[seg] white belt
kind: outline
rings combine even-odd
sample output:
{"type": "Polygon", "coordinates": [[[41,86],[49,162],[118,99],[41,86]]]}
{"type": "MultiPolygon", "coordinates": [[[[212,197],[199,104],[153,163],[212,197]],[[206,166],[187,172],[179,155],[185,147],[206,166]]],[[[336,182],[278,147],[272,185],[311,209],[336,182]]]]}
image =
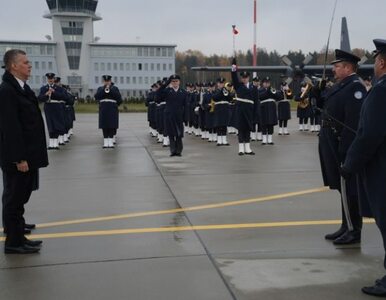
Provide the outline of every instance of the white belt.
{"type": "Polygon", "coordinates": [[[237,101],[251,104],[254,104],[254,101],[249,99],[237,98],[235,98],[237,101]]]}
{"type": "Polygon", "coordinates": [[[275,102],[275,100],[273,99],[267,99],[262,101],[261,100],[260,104],[271,102],[275,102]]]}
{"type": "Polygon", "coordinates": [[[154,104],[156,102],[152,101],[147,104],[154,104]]]}
{"type": "Polygon", "coordinates": [[[65,103],[65,101],[61,100],[54,100],[52,99],[47,102],[49,103],[65,103]]]}
{"type": "Polygon", "coordinates": [[[108,99],[104,99],[99,101],[101,102],[99,103],[107,102],[114,103],[118,102],[116,100],[108,99]]]}
{"type": "Polygon", "coordinates": [[[290,100],[286,99],[284,99],[277,102],[280,102],[278,103],[283,102],[290,102],[290,100]]]}
{"type": "Polygon", "coordinates": [[[214,105],[225,104],[229,104],[229,102],[227,101],[219,101],[214,103],[216,104],[214,105]]]}

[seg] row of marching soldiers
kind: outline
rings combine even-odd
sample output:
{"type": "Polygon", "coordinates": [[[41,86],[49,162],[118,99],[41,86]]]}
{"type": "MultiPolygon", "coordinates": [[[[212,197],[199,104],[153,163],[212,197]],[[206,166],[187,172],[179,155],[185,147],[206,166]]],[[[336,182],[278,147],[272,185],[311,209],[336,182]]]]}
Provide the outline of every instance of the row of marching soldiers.
{"type": "MultiPolygon", "coordinates": [[[[187,94],[184,105],[183,118],[185,129],[185,133],[192,134],[210,142],[217,142],[217,146],[228,146],[227,133],[238,133],[239,149],[239,155],[254,155],[250,142],[254,140],[262,141],[262,145],[273,145],[274,126],[279,125],[279,135],[289,135],[288,128],[288,121],[291,117],[290,101],[293,97],[292,92],[286,83],[282,84],[279,90],[272,89],[269,77],[263,78],[261,87],[259,78],[254,78],[251,84],[249,72],[241,72],[239,78],[235,60],[232,69],[232,82],[226,82],[225,78],[218,78],[216,83],[211,82],[206,86],[199,84],[187,84],[186,89],[187,94]]],[[[167,78],[152,85],[152,90],[149,94],[147,100],[150,134],[166,147],[170,144],[165,124],[165,111],[166,101],[162,97],[162,93],[159,93],[161,87],[165,85],[167,78]]],[[[295,97],[296,101],[309,101],[309,89],[305,87],[301,93],[295,97]]],[[[298,114],[303,112],[304,108],[298,108],[298,114]]],[[[306,118],[302,116],[301,121],[305,122],[306,118]]]]}
{"type": "Polygon", "coordinates": [[[73,134],[73,123],[75,120],[75,114],[74,107],[75,97],[71,94],[69,86],[63,85],[62,86],[60,77],[55,77],[55,73],[46,73],[47,80],[47,84],[41,87],[38,98],[40,102],[44,103],[44,110],[46,122],[49,134],[49,141],[48,150],[58,150],[60,145],[62,146],[69,142],[71,137],[73,134]]]}

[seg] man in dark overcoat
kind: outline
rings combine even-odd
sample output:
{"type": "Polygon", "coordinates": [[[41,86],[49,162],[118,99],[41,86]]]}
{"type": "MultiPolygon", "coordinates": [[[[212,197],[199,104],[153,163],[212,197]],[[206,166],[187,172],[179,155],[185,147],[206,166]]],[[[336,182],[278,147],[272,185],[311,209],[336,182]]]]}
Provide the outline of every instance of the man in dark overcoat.
{"type": "Polygon", "coordinates": [[[0,165],[3,175],[3,187],[2,204],[4,229],[6,233],[4,252],[11,254],[26,254],[39,252],[42,241],[31,241],[24,236],[24,231],[26,226],[24,218],[24,205],[29,201],[32,191],[38,188],[38,170],[48,165],[44,124],[35,94],[26,83],[31,73],[31,65],[25,52],[17,49],[11,49],[4,54],[4,63],[5,71],[0,89],[0,165]]]}
{"type": "Polygon", "coordinates": [[[180,88],[180,75],[172,75],[167,82],[161,89],[161,92],[166,103],[164,112],[165,128],[169,138],[170,144],[170,156],[181,156],[182,154],[183,146],[182,139],[184,135],[184,128],[183,124],[184,108],[187,98],[188,94],[185,90],[180,88]]]}
{"type": "Polygon", "coordinates": [[[319,137],[319,153],[324,184],[332,189],[337,190],[341,193],[342,199],[342,220],[341,227],[335,232],[324,236],[328,240],[332,240],[335,245],[343,245],[359,243],[361,240],[362,218],[359,212],[359,205],[356,181],[354,177],[345,182],[346,189],[346,193],[342,194],[341,184],[342,184],[339,172],[340,165],[343,163],[348,149],[353,141],[358,124],[360,110],[367,91],[356,73],[357,65],[360,59],[351,53],[337,49],[335,52],[336,59],[332,62],[333,66],[333,71],[336,82],[334,86],[325,94],[324,98],[319,99],[318,106],[322,108],[322,119],[323,123],[319,137]],[[344,210],[345,197],[347,200],[348,209],[344,210]],[[350,229],[349,223],[352,223],[352,229],[350,229]]]}
{"type": "MultiPolygon", "coordinates": [[[[381,233],[385,252],[386,250],[386,159],[386,124],[385,120],[386,108],[386,40],[377,39],[373,41],[377,49],[374,52],[375,59],[374,68],[374,73],[377,81],[370,91],[363,104],[360,116],[357,134],[348,151],[341,172],[348,181],[355,173],[359,174],[358,184],[362,215],[366,217],[374,217],[377,225],[381,233]]],[[[376,280],[375,285],[362,288],[363,293],[376,296],[386,297],[386,275],[383,278],[376,280]]],[[[386,256],[383,263],[386,269],[386,256]]]]}

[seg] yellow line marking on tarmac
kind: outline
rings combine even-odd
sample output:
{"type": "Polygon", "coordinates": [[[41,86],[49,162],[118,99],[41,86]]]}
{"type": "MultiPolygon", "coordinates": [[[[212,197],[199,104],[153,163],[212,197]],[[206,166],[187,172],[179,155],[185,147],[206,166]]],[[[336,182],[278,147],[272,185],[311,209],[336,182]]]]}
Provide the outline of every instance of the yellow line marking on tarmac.
{"type": "MultiPolygon", "coordinates": [[[[317,220],[313,221],[300,221],[278,222],[256,223],[234,224],[203,225],[191,226],[164,227],[152,228],[124,229],[97,231],[75,232],[56,233],[46,234],[38,234],[30,235],[29,238],[34,239],[47,239],[60,238],[81,237],[100,236],[132,234],[149,233],[175,232],[190,231],[218,230],[233,229],[242,229],[265,228],[286,227],[305,226],[328,225],[336,225],[341,224],[341,220],[317,220]]],[[[364,219],[364,223],[370,224],[375,222],[371,219],[364,219]]],[[[6,237],[1,237],[0,241],[4,241],[6,237]]]]}
{"type": "Polygon", "coordinates": [[[123,214],[103,217],[88,218],[73,220],[54,222],[47,223],[37,224],[37,228],[43,228],[76,224],[106,221],[139,217],[160,215],[202,210],[218,208],[248,204],[280,199],[304,195],[308,194],[328,191],[328,187],[320,187],[322,188],[317,188],[294,192],[259,197],[257,198],[248,199],[218,203],[205,205],[201,205],[183,208],[143,212],[123,214]]]}

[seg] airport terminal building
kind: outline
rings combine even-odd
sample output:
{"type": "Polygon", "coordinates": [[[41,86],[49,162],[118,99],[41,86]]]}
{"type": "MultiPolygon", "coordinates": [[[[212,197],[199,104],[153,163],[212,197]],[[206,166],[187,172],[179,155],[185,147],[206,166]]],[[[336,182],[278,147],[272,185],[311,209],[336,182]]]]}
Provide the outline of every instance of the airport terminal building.
{"type": "Polygon", "coordinates": [[[49,72],[53,72],[62,78],[62,83],[70,85],[72,92],[83,98],[94,95],[97,89],[102,83],[102,75],[107,74],[111,75],[115,84],[119,87],[123,98],[136,98],[144,96],[149,90],[152,83],[175,72],[175,44],[123,44],[101,43],[94,37],[93,22],[103,19],[94,12],[96,12],[98,0],[46,0],[49,11],[44,17],[52,20],[53,36],[46,36],[47,41],[38,42],[30,41],[22,41],[0,40],[0,57],[9,49],[16,48],[26,51],[32,65],[32,73],[28,83],[37,92],[46,81],[45,74],[49,72]]]}

